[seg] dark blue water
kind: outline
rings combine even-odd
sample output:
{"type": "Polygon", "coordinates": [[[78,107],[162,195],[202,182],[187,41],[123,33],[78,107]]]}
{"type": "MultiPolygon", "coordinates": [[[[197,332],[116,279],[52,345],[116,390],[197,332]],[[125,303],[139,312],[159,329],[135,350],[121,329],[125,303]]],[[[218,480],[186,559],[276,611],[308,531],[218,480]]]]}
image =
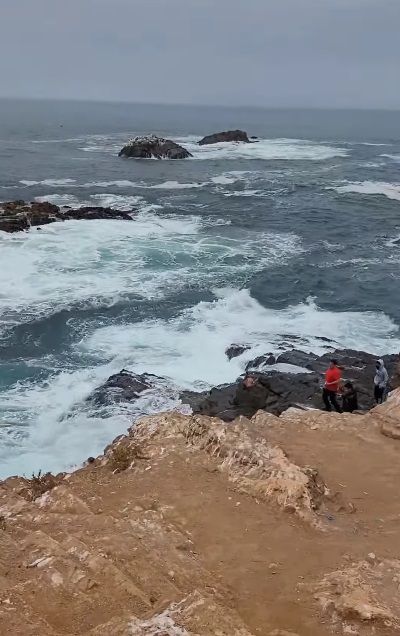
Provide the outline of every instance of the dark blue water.
{"type": "Polygon", "coordinates": [[[234,379],[242,370],[247,358],[276,348],[284,334],[302,335],[305,348],[319,350],[318,336],[330,336],[341,346],[360,347],[378,353],[398,350],[400,253],[400,113],[372,111],[275,111],[135,105],[0,101],[0,199],[46,199],[61,205],[99,204],[137,211],[135,222],[66,222],[21,235],[0,235],[0,417],[1,473],[65,468],[95,453],[138,414],[176,405],[179,387],[198,388],[234,379]],[[121,411],[90,413],[83,399],[111,373],[123,367],[152,372],[165,378],[156,391],[121,411]],[[119,159],[117,153],[131,135],[153,132],[174,138],[191,150],[195,158],[184,161],[140,161],[119,159]],[[259,137],[259,144],[197,147],[196,140],[204,134],[238,126],[259,137]],[[249,355],[227,363],[224,348],[235,340],[251,344],[249,355]]]}

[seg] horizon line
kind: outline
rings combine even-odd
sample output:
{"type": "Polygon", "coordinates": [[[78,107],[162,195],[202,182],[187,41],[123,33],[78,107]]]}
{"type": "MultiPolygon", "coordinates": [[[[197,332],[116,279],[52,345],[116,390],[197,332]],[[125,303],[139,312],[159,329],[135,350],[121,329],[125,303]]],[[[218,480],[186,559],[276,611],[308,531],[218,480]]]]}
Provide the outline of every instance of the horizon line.
{"type": "Polygon", "coordinates": [[[241,109],[260,110],[269,110],[273,111],[280,110],[292,111],[299,110],[338,111],[361,111],[370,112],[372,111],[391,112],[395,113],[400,112],[400,107],[368,106],[342,106],[338,107],[326,106],[299,106],[287,106],[282,105],[278,106],[266,105],[237,104],[237,105],[217,103],[219,104],[176,102],[162,102],[142,101],[120,100],[111,100],[103,99],[70,97],[66,98],[52,97],[20,96],[16,96],[0,95],[0,101],[41,102],[64,102],[94,104],[144,106],[167,107],[209,108],[237,110],[241,109]]]}

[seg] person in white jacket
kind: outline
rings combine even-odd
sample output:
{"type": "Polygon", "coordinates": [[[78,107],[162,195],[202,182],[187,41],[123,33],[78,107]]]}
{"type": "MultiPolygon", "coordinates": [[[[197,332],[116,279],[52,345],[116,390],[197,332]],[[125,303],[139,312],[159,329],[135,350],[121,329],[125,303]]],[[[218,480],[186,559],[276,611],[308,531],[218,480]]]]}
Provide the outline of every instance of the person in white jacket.
{"type": "Polygon", "coordinates": [[[376,362],[376,370],[374,380],[374,394],[375,400],[377,404],[381,404],[385,397],[388,385],[389,378],[388,373],[384,365],[383,359],[376,362]]]}

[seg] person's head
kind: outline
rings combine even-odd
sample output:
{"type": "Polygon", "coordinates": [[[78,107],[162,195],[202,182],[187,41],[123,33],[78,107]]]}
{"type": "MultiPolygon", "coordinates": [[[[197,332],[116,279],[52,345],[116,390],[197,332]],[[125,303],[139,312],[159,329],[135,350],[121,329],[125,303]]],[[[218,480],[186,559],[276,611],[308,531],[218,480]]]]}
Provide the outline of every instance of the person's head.
{"type": "Polygon", "coordinates": [[[334,368],[337,367],[337,360],[335,359],[331,359],[330,361],[330,365],[329,365],[332,370],[334,368]]]}
{"type": "Polygon", "coordinates": [[[383,360],[377,360],[376,363],[376,368],[379,369],[384,366],[383,360]]]}

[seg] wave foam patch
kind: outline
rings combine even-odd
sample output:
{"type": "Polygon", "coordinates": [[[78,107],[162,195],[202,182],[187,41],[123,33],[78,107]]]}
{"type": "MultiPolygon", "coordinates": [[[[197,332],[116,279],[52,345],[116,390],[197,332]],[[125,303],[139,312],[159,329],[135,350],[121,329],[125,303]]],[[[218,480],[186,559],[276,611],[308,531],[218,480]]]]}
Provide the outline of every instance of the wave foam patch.
{"type": "Polygon", "coordinates": [[[33,186],[42,185],[50,187],[67,187],[72,185],[76,183],[75,179],[64,178],[66,179],[48,179],[37,181],[21,180],[20,183],[26,186],[33,186]]]}
{"type": "MultiPolygon", "coordinates": [[[[221,220],[196,216],[157,215],[143,211],[132,222],[112,221],[71,221],[43,226],[41,232],[32,231],[25,234],[5,234],[0,237],[0,319],[4,327],[41,318],[72,306],[88,307],[111,306],[133,295],[148,299],[161,298],[186,287],[200,288],[237,281],[244,282],[250,276],[271,264],[285,261],[302,252],[301,240],[295,235],[252,232],[233,237],[216,235],[214,228],[221,225],[221,220]]],[[[115,198],[107,201],[102,194],[99,204],[116,206],[115,198]]]]}
{"type": "Polygon", "coordinates": [[[400,200],[400,184],[368,181],[361,182],[355,182],[340,186],[332,186],[325,189],[334,190],[341,194],[348,193],[352,193],[366,195],[381,195],[393,200],[400,200]]]}
{"type": "Polygon", "coordinates": [[[397,163],[400,163],[400,154],[382,154],[381,157],[388,158],[397,163]]]}
{"type": "Polygon", "coordinates": [[[281,310],[268,309],[252,298],[248,290],[222,289],[216,290],[217,298],[212,302],[202,302],[171,320],[148,321],[121,327],[107,327],[98,330],[81,345],[85,351],[112,361],[124,354],[127,367],[139,372],[150,372],[166,377],[179,386],[191,389],[197,389],[232,381],[242,372],[247,361],[266,352],[278,352],[285,333],[298,336],[309,343],[304,349],[322,354],[326,349],[314,335],[329,337],[344,347],[366,350],[378,355],[399,350],[400,342],[397,326],[386,315],[372,312],[331,312],[321,310],[312,300],[281,310]],[[251,350],[229,362],[225,354],[225,349],[234,342],[250,344],[251,350]]]}
{"type": "Polygon", "coordinates": [[[218,159],[247,159],[270,160],[295,160],[322,161],[336,157],[345,157],[349,154],[347,149],[314,142],[306,140],[288,139],[266,139],[260,140],[256,143],[221,143],[203,146],[198,146],[193,137],[187,137],[179,140],[192,154],[194,159],[201,159],[205,160],[218,159]]]}

